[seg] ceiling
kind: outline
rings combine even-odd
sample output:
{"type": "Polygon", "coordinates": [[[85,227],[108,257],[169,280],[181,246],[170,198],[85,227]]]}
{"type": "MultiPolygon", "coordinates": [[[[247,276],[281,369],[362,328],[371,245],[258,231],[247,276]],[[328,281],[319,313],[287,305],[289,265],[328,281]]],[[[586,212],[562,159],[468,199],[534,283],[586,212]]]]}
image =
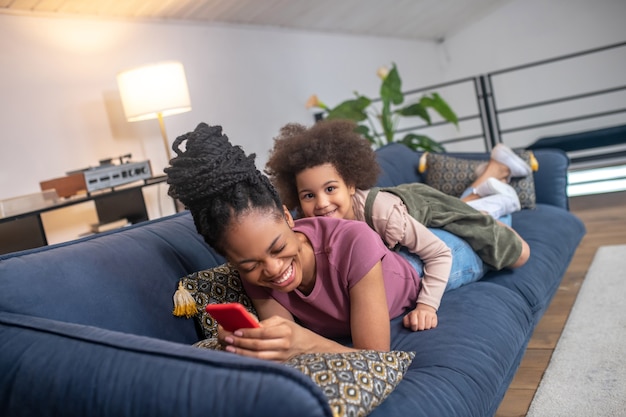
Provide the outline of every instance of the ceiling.
{"type": "Polygon", "coordinates": [[[511,0],[0,0],[0,13],[17,14],[30,14],[65,17],[71,16],[175,22],[214,23],[238,24],[296,29],[300,30],[391,37],[435,41],[440,41],[456,31],[476,21],[511,0]]]}

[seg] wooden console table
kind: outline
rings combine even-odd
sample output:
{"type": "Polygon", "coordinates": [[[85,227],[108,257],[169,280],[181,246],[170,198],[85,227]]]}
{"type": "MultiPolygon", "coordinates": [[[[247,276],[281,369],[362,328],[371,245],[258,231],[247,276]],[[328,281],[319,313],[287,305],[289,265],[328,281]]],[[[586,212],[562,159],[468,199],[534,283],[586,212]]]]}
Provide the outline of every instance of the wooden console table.
{"type": "MultiPolygon", "coordinates": [[[[138,223],[149,219],[142,189],[147,186],[165,182],[167,176],[160,176],[142,180],[137,184],[128,184],[75,197],[70,198],[44,208],[0,218],[0,254],[44,246],[48,244],[46,234],[41,216],[42,213],[90,201],[94,202],[99,222],[106,223],[125,218],[131,223],[138,223]]],[[[172,200],[176,211],[178,211],[178,205],[172,200]]]]}

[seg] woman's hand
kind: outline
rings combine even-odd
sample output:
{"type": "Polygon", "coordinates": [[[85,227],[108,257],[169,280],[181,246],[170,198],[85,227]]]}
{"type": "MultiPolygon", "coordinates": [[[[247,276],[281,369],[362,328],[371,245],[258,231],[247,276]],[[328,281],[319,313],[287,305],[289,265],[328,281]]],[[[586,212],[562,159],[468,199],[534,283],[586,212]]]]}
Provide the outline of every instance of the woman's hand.
{"type": "Polygon", "coordinates": [[[438,320],[435,308],[432,307],[425,304],[418,303],[416,308],[403,317],[403,325],[413,331],[428,330],[437,327],[438,320]]]}
{"type": "Polygon", "coordinates": [[[254,329],[241,329],[231,333],[224,331],[223,343],[226,351],[245,356],[281,362],[285,361],[299,354],[315,352],[345,352],[354,350],[327,339],[283,317],[274,316],[260,322],[261,327],[254,329]]]}

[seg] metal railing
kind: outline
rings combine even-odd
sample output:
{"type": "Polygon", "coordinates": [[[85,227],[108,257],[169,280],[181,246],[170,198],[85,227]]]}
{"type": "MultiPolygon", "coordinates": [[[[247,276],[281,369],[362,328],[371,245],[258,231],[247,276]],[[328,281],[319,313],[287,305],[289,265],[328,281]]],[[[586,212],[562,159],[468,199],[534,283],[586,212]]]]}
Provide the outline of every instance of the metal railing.
{"type": "MultiPolygon", "coordinates": [[[[470,77],[462,79],[437,84],[426,87],[416,89],[408,90],[403,93],[409,102],[412,96],[431,91],[435,91],[446,88],[471,84],[474,92],[476,107],[471,113],[457,114],[459,125],[475,120],[480,122],[480,132],[462,136],[456,136],[442,139],[438,137],[437,141],[443,145],[468,141],[482,138],[487,144],[489,128],[489,121],[483,101],[484,91],[480,81],[480,77],[470,77]]],[[[397,130],[398,134],[417,130],[432,129],[450,124],[445,121],[440,121],[429,124],[424,124],[408,126],[397,130]]]]}
{"type": "MultiPolygon", "coordinates": [[[[526,64],[488,73],[480,76],[487,92],[485,96],[485,106],[492,122],[489,126],[489,134],[492,145],[503,141],[503,136],[510,133],[533,130],[540,128],[557,125],[564,125],[591,119],[598,119],[608,116],[612,116],[626,113],[626,99],[620,102],[616,108],[580,113],[566,117],[558,117],[540,122],[515,124],[502,128],[502,115],[509,115],[533,109],[546,109],[546,113],[549,113],[548,107],[556,105],[577,102],[591,98],[605,97],[626,90],[626,84],[612,86],[608,88],[595,89],[575,94],[567,94],[552,98],[501,107],[497,105],[498,90],[494,86],[494,80],[498,77],[513,74],[519,74],[524,71],[559,63],[570,61],[571,65],[577,65],[573,60],[580,58],[585,58],[595,54],[621,49],[620,53],[625,54],[621,64],[626,65],[626,41],[614,44],[526,64]]],[[[622,78],[621,82],[626,82],[626,67],[622,67],[622,78]]],[[[626,118],[620,119],[621,123],[626,123],[626,118]]],[[[562,134],[572,133],[565,130],[562,134]]],[[[527,88],[534,88],[531,84],[527,88]]],[[[601,78],[601,73],[596,75],[601,78]]]]}
{"type": "MultiPolygon", "coordinates": [[[[601,120],[592,128],[596,129],[618,125],[626,125],[626,116],[606,120],[610,116],[626,115],[626,41],[516,66],[475,76],[404,91],[406,101],[419,99],[423,93],[458,88],[466,88],[462,94],[441,94],[457,113],[460,128],[457,134],[450,134],[450,124],[445,121],[436,121],[429,125],[421,121],[417,125],[405,120],[396,133],[418,132],[434,137],[442,145],[464,143],[473,150],[478,151],[475,144],[470,142],[480,139],[485,151],[489,151],[498,143],[504,142],[505,136],[521,132],[531,132],[528,136],[533,138],[523,143],[506,143],[512,147],[527,147],[542,136],[541,128],[560,125],[565,127],[549,134],[564,135],[574,133],[580,129],[564,126],[592,119],[601,120]],[[566,64],[577,65],[576,59],[588,59],[599,53],[618,53],[617,72],[617,81],[614,85],[597,88],[589,88],[585,91],[574,92],[572,87],[583,88],[592,81],[605,81],[600,74],[594,74],[574,83],[557,70],[550,70],[549,66],[566,64]],[[614,106],[608,109],[579,112],[584,105],[575,107],[574,114],[555,116],[560,113],[566,113],[572,109],[565,109],[566,105],[589,99],[603,99],[623,92],[623,97],[613,98],[614,106]],[[548,69],[548,77],[543,80],[543,86],[532,79],[531,73],[541,68],[548,69]],[[540,118],[529,114],[526,118],[529,122],[504,122],[505,118],[511,119],[518,114],[522,120],[525,112],[530,111],[541,111],[540,118]],[[559,83],[568,93],[542,97],[551,86],[559,83]],[[508,91],[512,86],[532,98],[523,100],[508,91]],[[459,113],[455,101],[471,108],[459,113]],[[499,106],[498,102],[508,102],[505,106],[499,106]],[[555,106],[563,105],[556,111],[555,106]],[[434,136],[428,131],[435,131],[434,136]],[[506,77],[513,77],[512,81],[506,77]]],[[[322,114],[317,114],[316,121],[320,119],[322,114]]]]}
{"type": "MultiPolygon", "coordinates": [[[[504,142],[504,137],[513,133],[539,131],[546,127],[561,125],[563,129],[556,133],[565,135],[581,130],[566,125],[592,119],[600,120],[609,116],[618,116],[626,114],[626,96],[613,100],[617,104],[611,108],[580,113],[580,105],[571,115],[554,117],[539,121],[531,116],[527,117],[531,122],[504,123],[503,119],[530,111],[542,111],[542,116],[574,111],[570,109],[563,109],[566,105],[590,99],[603,99],[617,93],[626,93],[626,41],[613,44],[504,69],[477,76],[406,91],[406,97],[453,86],[470,83],[474,91],[474,97],[463,97],[467,102],[471,101],[475,102],[476,110],[459,115],[459,124],[474,120],[480,120],[480,131],[468,135],[451,137],[439,136],[437,140],[443,144],[459,143],[477,139],[483,139],[485,150],[489,150],[498,143],[504,142]],[[568,61],[576,66],[576,59],[585,59],[604,52],[619,53],[619,61],[624,65],[621,77],[616,85],[600,88],[591,88],[585,91],[527,101],[511,99],[515,94],[507,94],[506,89],[514,84],[522,91],[540,96],[544,93],[541,87],[523,78],[528,74],[539,68],[549,68],[553,64],[558,65],[568,61]],[[505,98],[512,101],[505,106],[498,106],[498,102],[505,98]],[[506,76],[512,76],[518,80],[507,82],[506,76]],[[560,105],[564,105],[558,112],[553,109],[560,105]],[[498,88],[497,81],[502,82],[498,88]]],[[[404,132],[436,128],[448,124],[442,121],[428,125],[422,124],[399,129],[398,132],[404,132]]],[[[609,127],[626,123],[626,117],[614,118],[610,121],[599,121],[595,128],[609,127]]],[[[547,82],[557,83],[561,80],[557,71],[551,71],[547,82]]],[[[563,88],[569,91],[568,80],[564,80],[563,88]]],[[[534,135],[534,141],[540,137],[541,133],[534,135]]],[[[597,74],[596,78],[601,78],[602,74],[597,74]]],[[[532,144],[527,142],[522,147],[532,144]]]]}

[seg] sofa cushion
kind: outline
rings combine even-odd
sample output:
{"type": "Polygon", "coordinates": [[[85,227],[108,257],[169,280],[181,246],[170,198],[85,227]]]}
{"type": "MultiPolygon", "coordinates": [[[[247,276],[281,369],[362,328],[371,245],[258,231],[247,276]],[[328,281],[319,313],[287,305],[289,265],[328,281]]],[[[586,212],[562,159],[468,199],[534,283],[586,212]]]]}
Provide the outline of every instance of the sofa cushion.
{"type": "MultiPolygon", "coordinates": [[[[476,178],[475,170],[479,165],[487,160],[465,159],[441,153],[429,153],[423,154],[426,159],[425,174],[425,182],[432,187],[447,194],[459,197],[470,185],[476,178]]],[[[516,191],[520,200],[521,208],[534,208],[536,203],[534,180],[533,175],[524,177],[511,179],[510,184],[516,191]]],[[[521,158],[530,165],[531,151],[515,151],[521,158]]],[[[488,158],[487,154],[484,155],[488,158]]]]}
{"type": "Polygon", "coordinates": [[[384,401],[402,379],[413,359],[415,353],[398,351],[384,352],[369,350],[364,350],[359,352],[339,353],[315,353],[299,355],[289,360],[285,364],[298,370],[308,376],[320,387],[327,397],[334,416],[366,416],[375,408],[384,401]]]}
{"type": "Polygon", "coordinates": [[[530,246],[531,250],[530,258],[526,264],[517,270],[503,270],[496,273],[490,272],[481,280],[505,286],[513,290],[524,297],[529,306],[536,315],[547,307],[567,268],[578,244],[585,233],[585,226],[579,218],[568,212],[550,205],[538,204],[534,210],[523,210],[512,214],[512,226],[530,246]]]}
{"type": "Polygon", "coordinates": [[[511,290],[495,284],[479,281],[444,293],[438,314],[439,322],[437,327],[428,331],[413,332],[403,327],[401,315],[391,322],[392,350],[415,351],[416,355],[403,380],[384,402],[371,413],[370,417],[415,415],[424,416],[492,416],[517,368],[521,354],[533,329],[533,315],[521,296],[511,290]]]}
{"type": "Polygon", "coordinates": [[[540,167],[538,171],[533,174],[535,182],[535,191],[537,203],[548,204],[568,210],[569,206],[569,199],[567,193],[568,175],[569,159],[564,151],[556,149],[538,149],[533,151],[540,167]]]}
{"type": "Polygon", "coordinates": [[[183,286],[195,300],[198,313],[196,317],[201,327],[204,338],[209,339],[217,337],[217,322],[206,312],[205,308],[207,304],[233,303],[234,302],[242,304],[246,309],[256,317],[258,317],[250,299],[244,291],[238,272],[227,263],[215,267],[191,273],[181,278],[183,286]]]}
{"type": "Polygon", "coordinates": [[[423,177],[417,170],[412,168],[417,166],[421,153],[415,152],[403,144],[396,142],[392,142],[376,150],[376,158],[377,162],[381,168],[381,172],[376,185],[380,187],[387,187],[406,183],[423,182],[423,177]]]}

